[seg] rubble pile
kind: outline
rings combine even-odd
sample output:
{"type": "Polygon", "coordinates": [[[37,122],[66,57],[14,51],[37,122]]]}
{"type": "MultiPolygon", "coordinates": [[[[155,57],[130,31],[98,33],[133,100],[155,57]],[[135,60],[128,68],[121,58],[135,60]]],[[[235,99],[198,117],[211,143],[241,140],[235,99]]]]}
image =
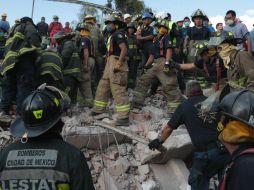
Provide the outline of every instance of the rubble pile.
{"type": "MultiPolygon", "coordinates": [[[[89,108],[76,107],[67,113],[66,117],[63,118],[65,126],[62,134],[65,140],[81,149],[87,159],[94,183],[97,190],[117,189],[126,190],[153,190],[168,189],[167,185],[171,185],[175,189],[186,189],[188,172],[186,166],[182,160],[189,156],[193,149],[190,138],[184,126],[174,131],[169,139],[163,144],[167,151],[161,153],[158,151],[151,151],[147,145],[143,144],[110,130],[101,127],[95,126],[93,122],[97,119],[102,119],[102,121],[109,123],[114,116],[113,111],[113,106],[110,106],[109,113],[105,114],[105,119],[101,118],[91,118],[89,108]],[[164,177],[160,177],[168,172],[173,176],[170,182],[164,177]],[[184,178],[178,178],[179,176],[184,178]]],[[[124,130],[128,130],[133,133],[151,140],[157,137],[161,130],[169,120],[169,115],[166,108],[167,104],[162,94],[158,93],[146,99],[146,106],[141,110],[132,110],[130,117],[130,127],[123,127],[124,130]]]]}
{"type": "Polygon", "coordinates": [[[9,131],[4,129],[1,127],[0,128],[0,150],[13,142],[14,142],[15,139],[12,137],[9,131]]]}

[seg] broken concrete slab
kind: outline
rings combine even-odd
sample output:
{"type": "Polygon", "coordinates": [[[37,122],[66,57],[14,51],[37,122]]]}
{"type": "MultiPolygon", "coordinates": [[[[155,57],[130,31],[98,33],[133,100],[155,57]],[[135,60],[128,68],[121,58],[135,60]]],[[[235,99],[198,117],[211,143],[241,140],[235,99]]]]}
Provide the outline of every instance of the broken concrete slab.
{"type": "Polygon", "coordinates": [[[144,164],[146,165],[142,165],[138,166],[138,171],[140,175],[144,175],[149,174],[150,171],[149,166],[148,164],[144,164]]]}
{"type": "Polygon", "coordinates": [[[150,164],[150,167],[154,174],[154,176],[156,180],[160,185],[160,190],[166,190],[170,189],[175,190],[186,190],[188,187],[187,181],[188,181],[189,172],[185,164],[182,160],[178,159],[172,159],[165,164],[150,164]]]}
{"type": "Polygon", "coordinates": [[[120,190],[120,188],[118,186],[117,182],[115,180],[109,173],[106,169],[104,169],[101,174],[99,178],[98,177],[98,182],[100,186],[100,190],[120,190]]]}
{"type": "Polygon", "coordinates": [[[127,158],[125,157],[123,157],[119,159],[115,162],[115,164],[107,168],[108,172],[113,176],[118,176],[128,171],[130,166],[130,164],[127,158]]]}
{"type": "Polygon", "coordinates": [[[65,140],[69,143],[74,145],[75,146],[80,149],[81,148],[85,147],[91,149],[97,150],[100,149],[104,149],[108,147],[109,145],[116,144],[116,140],[118,144],[124,143],[131,142],[131,140],[125,136],[118,133],[115,133],[109,130],[104,130],[106,129],[96,126],[85,126],[83,127],[72,127],[66,128],[63,132],[63,136],[65,140]]]}

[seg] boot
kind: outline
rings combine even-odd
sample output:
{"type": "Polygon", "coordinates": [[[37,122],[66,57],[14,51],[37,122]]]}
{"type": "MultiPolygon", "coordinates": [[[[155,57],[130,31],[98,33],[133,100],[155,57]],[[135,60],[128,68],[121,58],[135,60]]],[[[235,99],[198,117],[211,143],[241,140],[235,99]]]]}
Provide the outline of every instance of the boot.
{"type": "Polygon", "coordinates": [[[124,118],[126,119],[117,119],[115,123],[115,126],[129,126],[129,118],[124,118]]]}

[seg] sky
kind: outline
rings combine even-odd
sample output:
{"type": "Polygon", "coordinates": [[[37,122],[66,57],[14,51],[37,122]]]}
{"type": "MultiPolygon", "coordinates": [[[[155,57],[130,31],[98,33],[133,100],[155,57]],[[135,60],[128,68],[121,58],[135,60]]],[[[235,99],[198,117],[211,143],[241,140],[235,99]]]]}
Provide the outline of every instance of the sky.
{"type": "MultiPolygon", "coordinates": [[[[195,10],[199,8],[203,10],[208,16],[214,25],[219,22],[223,22],[226,11],[230,9],[237,11],[237,16],[246,24],[249,30],[253,29],[254,19],[254,0],[187,0],[144,0],[145,4],[156,12],[165,11],[170,12],[174,21],[180,20],[186,16],[190,16],[195,10]]],[[[42,16],[46,16],[46,22],[51,22],[53,15],[58,15],[62,23],[69,21],[78,20],[78,15],[82,6],[73,4],[57,2],[52,2],[45,0],[35,0],[34,13],[33,19],[36,24],[42,16]]],[[[13,24],[15,19],[20,18],[24,16],[31,16],[32,8],[32,4],[33,0],[0,0],[0,13],[6,12],[8,15],[8,19],[11,24],[13,24]]],[[[107,0],[86,0],[86,1],[103,5],[106,4],[107,0]]]]}

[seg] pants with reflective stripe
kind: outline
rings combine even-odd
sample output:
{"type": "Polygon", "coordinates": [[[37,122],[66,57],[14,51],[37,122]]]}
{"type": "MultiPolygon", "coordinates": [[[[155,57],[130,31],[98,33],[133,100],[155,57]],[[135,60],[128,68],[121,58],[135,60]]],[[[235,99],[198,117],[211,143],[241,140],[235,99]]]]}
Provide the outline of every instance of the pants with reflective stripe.
{"type": "Polygon", "coordinates": [[[95,65],[95,61],[94,58],[90,57],[89,56],[88,65],[88,70],[86,71],[82,71],[81,74],[81,81],[79,85],[79,90],[81,94],[84,99],[86,104],[91,105],[93,105],[93,97],[91,83],[91,74],[93,70],[95,65]]]}
{"type": "Polygon", "coordinates": [[[178,89],[178,85],[177,78],[176,74],[174,70],[168,74],[164,73],[163,71],[165,60],[165,58],[160,58],[155,60],[155,65],[150,69],[143,75],[140,78],[137,82],[136,88],[134,90],[134,96],[133,101],[139,104],[143,104],[149,88],[153,81],[157,78],[160,82],[162,85],[163,92],[164,92],[167,98],[169,110],[170,112],[174,112],[174,111],[181,101],[182,100],[180,92],[178,89]]]}
{"type": "Polygon", "coordinates": [[[111,92],[113,97],[115,105],[116,110],[118,114],[118,118],[121,119],[128,118],[130,109],[129,99],[126,88],[127,87],[128,73],[128,66],[126,62],[125,62],[123,67],[125,71],[118,72],[114,72],[114,67],[117,62],[117,61],[114,56],[109,56],[107,62],[102,79],[101,79],[97,88],[96,95],[94,103],[93,111],[97,113],[102,113],[104,112],[111,94],[111,92]]]}

